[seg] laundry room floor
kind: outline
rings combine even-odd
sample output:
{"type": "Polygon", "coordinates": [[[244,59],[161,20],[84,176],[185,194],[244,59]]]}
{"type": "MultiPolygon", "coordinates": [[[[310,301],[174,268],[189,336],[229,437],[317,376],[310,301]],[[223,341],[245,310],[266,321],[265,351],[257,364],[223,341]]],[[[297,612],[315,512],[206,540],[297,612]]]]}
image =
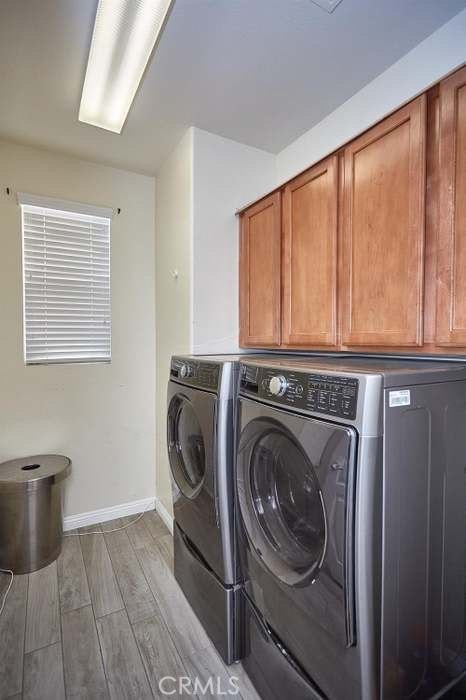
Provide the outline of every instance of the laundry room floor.
{"type": "MultiPolygon", "coordinates": [[[[240,664],[225,667],[174,579],[172,537],[158,515],[153,510],[125,530],[109,532],[133,520],[134,516],[79,530],[81,534],[92,531],[104,533],[64,538],[62,553],[57,561],[35,573],[15,577],[0,620],[0,699],[49,700],[68,698],[139,700],[164,697],[159,688],[159,681],[165,676],[199,679],[203,685],[211,676],[225,698],[231,676],[239,677],[240,694],[234,696],[246,700],[260,700],[240,664]]],[[[9,575],[0,574],[0,600],[9,582],[9,575]]],[[[164,688],[172,693],[165,697],[178,698],[173,681],[168,679],[164,688]]],[[[215,693],[201,697],[221,697],[215,693]]],[[[182,697],[190,697],[186,690],[182,697]]]]}

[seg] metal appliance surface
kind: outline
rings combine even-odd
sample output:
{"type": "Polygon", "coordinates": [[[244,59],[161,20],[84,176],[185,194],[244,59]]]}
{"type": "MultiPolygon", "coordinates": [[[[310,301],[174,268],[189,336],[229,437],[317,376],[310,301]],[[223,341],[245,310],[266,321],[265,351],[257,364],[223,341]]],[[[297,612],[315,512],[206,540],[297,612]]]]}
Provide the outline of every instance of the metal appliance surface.
{"type": "Polygon", "coordinates": [[[167,438],[169,460],[172,473],[175,527],[175,575],[185,594],[226,663],[236,661],[239,653],[239,638],[237,628],[240,580],[234,517],[234,470],[235,412],[239,365],[239,356],[176,356],[172,358],[168,389],[167,438]]]}
{"type": "Polygon", "coordinates": [[[53,562],[58,556],[61,550],[63,529],[62,518],[62,482],[71,472],[71,461],[66,457],[59,455],[37,455],[31,457],[16,459],[0,464],[0,569],[10,569],[16,574],[23,574],[33,572],[53,562]]]}
{"type": "Polygon", "coordinates": [[[466,430],[466,365],[437,362],[343,358],[287,358],[247,359],[241,363],[238,425],[237,491],[246,619],[244,664],[259,690],[271,698],[281,698],[288,682],[297,685],[296,698],[320,697],[332,700],[391,700],[432,698],[466,671],[466,430]],[[258,659],[271,658],[266,674],[258,659]]]}

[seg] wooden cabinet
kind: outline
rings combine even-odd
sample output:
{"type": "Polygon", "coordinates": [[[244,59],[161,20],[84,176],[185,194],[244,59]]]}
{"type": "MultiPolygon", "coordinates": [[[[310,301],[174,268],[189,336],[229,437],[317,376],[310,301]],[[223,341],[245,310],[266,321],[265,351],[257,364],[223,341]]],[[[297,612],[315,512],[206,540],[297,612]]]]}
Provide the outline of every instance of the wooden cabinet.
{"type": "Polygon", "coordinates": [[[254,205],[244,212],[241,219],[240,258],[240,342],[242,346],[261,347],[280,346],[281,301],[281,218],[280,193],[274,193],[254,205]]]}
{"type": "Polygon", "coordinates": [[[437,274],[437,288],[436,343],[440,346],[459,346],[466,347],[466,67],[440,83],[440,193],[437,274]]]}
{"type": "Polygon", "coordinates": [[[338,157],[334,155],[315,166],[285,186],[283,194],[283,295],[282,318],[282,344],[288,346],[336,346],[337,340],[337,250],[338,174],[338,157]]]}
{"type": "Polygon", "coordinates": [[[282,193],[277,192],[249,208],[241,215],[240,272],[240,345],[247,347],[300,346],[337,347],[337,307],[338,157],[331,156],[288,184],[282,193]],[[281,206],[283,202],[283,236],[281,206]]]}
{"type": "Polygon", "coordinates": [[[466,66],[450,76],[284,186],[241,213],[240,300],[240,344],[246,347],[275,347],[320,350],[376,351],[466,355],[466,66]]]}
{"type": "Polygon", "coordinates": [[[344,195],[342,261],[342,344],[346,346],[391,346],[398,347],[422,345],[422,329],[424,258],[425,143],[426,139],[426,97],[421,96],[355,140],[344,151],[344,195]]]}

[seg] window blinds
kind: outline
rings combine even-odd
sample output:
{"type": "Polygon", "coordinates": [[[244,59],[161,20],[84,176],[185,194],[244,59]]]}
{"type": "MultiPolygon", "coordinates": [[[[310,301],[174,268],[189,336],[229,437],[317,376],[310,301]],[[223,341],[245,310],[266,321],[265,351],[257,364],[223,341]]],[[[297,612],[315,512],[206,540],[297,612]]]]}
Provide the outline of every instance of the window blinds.
{"type": "Polygon", "coordinates": [[[23,260],[24,346],[25,364],[47,363],[111,361],[110,260],[110,218],[22,204],[23,260]]]}

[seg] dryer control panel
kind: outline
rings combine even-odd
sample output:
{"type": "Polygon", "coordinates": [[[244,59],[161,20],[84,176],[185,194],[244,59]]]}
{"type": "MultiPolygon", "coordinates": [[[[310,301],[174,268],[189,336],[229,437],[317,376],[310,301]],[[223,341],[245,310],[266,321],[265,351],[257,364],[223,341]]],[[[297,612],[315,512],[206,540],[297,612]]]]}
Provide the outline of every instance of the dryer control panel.
{"type": "Polygon", "coordinates": [[[213,362],[206,362],[200,361],[190,358],[182,358],[174,357],[171,362],[170,375],[171,379],[199,388],[211,391],[217,391],[219,382],[220,372],[220,365],[213,362]]]}
{"type": "Polygon", "coordinates": [[[270,401],[277,404],[311,412],[316,412],[351,420],[356,418],[357,403],[359,383],[357,378],[345,376],[293,371],[287,369],[263,367],[252,365],[242,365],[241,374],[241,393],[270,401]]]}

